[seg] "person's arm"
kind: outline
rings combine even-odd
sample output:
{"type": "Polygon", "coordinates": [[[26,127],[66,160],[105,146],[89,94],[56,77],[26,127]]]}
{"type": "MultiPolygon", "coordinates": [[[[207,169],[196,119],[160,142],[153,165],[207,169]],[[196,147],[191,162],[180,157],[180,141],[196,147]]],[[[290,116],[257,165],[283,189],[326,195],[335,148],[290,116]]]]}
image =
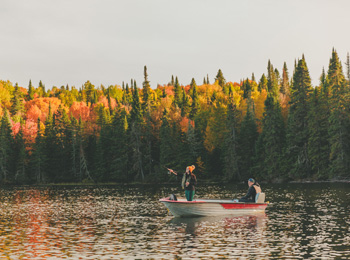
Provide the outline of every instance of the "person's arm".
{"type": "Polygon", "coordinates": [[[249,199],[252,195],[254,187],[252,185],[248,190],[247,194],[240,199],[249,199]]]}

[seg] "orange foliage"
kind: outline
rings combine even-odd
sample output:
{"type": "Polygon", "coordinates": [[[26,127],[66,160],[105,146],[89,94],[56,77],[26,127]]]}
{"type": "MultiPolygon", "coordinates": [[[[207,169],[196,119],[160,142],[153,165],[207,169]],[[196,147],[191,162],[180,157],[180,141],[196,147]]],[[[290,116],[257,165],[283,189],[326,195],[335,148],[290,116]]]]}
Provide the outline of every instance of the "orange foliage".
{"type": "MultiPolygon", "coordinates": [[[[86,104],[85,102],[73,102],[73,103],[69,110],[76,119],[79,120],[80,116],[82,120],[82,121],[86,121],[89,119],[91,110],[90,109],[86,104]]],[[[108,107],[108,102],[107,105],[108,107]]]]}
{"type": "Polygon", "coordinates": [[[20,91],[25,95],[29,94],[28,93],[27,89],[22,87],[19,87],[19,91],[20,91]]]}
{"type": "Polygon", "coordinates": [[[27,120],[30,119],[36,122],[39,116],[42,122],[44,122],[49,112],[49,107],[51,103],[51,112],[54,113],[56,112],[61,103],[61,100],[55,97],[46,97],[44,98],[37,98],[30,101],[26,102],[25,107],[27,111],[27,120]]]}
{"type": "Polygon", "coordinates": [[[188,129],[189,122],[192,126],[193,128],[194,126],[194,121],[193,121],[186,117],[183,117],[181,121],[180,122],[180,127],[182,132],[187,133],[188,129]]]}
{"type": "Polygon", "coordinates": [[[14,136],[15,137],[18,133],[20,129],[21,125],[20,126],[20,122],[18,122],[16,123],[11,120],[10,120],[12,127],[12,132],[14,136]]]}
{"type": "MultiPolygon", "coordinates": [[[[108,99],[106,96],[100,96],[98,99],[98,103],[95,105],[102,104],[105,108],[109,108],[108,99]]],[[[117,104],[115,99],[113,98],[109,99],[111,100],[111,108],[114,109],[116,108],[117,104]]]]}

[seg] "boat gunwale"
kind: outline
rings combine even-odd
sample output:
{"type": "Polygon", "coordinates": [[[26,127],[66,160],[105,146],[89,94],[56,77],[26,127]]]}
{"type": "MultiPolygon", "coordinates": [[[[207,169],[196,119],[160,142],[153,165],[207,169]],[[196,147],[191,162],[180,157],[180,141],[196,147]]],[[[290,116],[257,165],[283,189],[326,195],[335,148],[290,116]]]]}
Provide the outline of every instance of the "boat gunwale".
{"type": "Polygon", "coordinates": [[[270,203],[266,202],[262,203],[250,202],[236,202],[228,200],[221,200],[211,199],[213,200],[208,199],[189,201],[170,200],[166,198],[159,199],[160,202],[174,203],[185,204],[200,204],[207,203],[226,204],[235,204],[242,205],[240,204],[258,205],[267,205],[270,203]]]}

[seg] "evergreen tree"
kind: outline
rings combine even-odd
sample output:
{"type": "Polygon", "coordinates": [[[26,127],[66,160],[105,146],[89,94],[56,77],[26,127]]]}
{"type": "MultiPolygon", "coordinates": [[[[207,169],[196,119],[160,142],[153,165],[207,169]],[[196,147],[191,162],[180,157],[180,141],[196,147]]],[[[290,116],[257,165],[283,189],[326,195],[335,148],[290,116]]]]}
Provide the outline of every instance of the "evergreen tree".
{"type": "Polygon", "coordinates": [[[129,147],[128,140],[128,118],[125,109],[117,112],[113,117],[112,122],[111,149],[112,158],[110,164],[111,162],[111,168],[112,180],[119,181],[128,181],[128,175],[129,171],[128,166],[128,151],[129,147]]]}
{"type": "Polygon", "coordinates": [[[33,99],[34,98],[34,94],[35,90],[33,86],[32,87],[32,83],[30,79],[28,89],[27,100],[29,101],[33,99]]]}
{"type": "Polygon", "coordinates": [[[13,116],[24,111],[24,105],[21,98],[21,93],[17,83],[16,82],[15,88],[13,94],[13,96],[11,100],[12,105],[11,108],[11,112],[13,116]]]}
{"type": "Polygon", "coordinates": [[[267,90],[267,83],[268,85],[267,79],[265,75],[266,74],[263,74],[259,82],[258,89],[260,93],[263,89],[267,90]]]}
{"type": "Polygon", "coordinates": [[[130,144],[132,152],[132,161],[133,163],[132,168],[135,174],[135,178],[140,178],[144,180],[143,156],[142,151],[142,142],[141,144],[142,136],[142,126],[143,120],[140,101],[139,96],[139,92],[137,87],[134,82],[133,98],[131,114],[130,121],[130,144]]]}
{"type": "Polygon", "coordinates": [[[287,66],[285,62],[284,63],[284,64],[282,72],[282,79],[280,91],[283,95],[289,95],[289,78],[287,66]]]}
{"type": "Polygon", "coordinates": [[[41,128],[40,117],[38,118],[37,127],[37,133],[34,144],[31,159],[32,171],[34,174],[34,179],[36,183],[45,183],[46,181],[46,175],[45,171],[46,159],[45,149],[44,145],[45,145],[43,137],[41,128]]]}
{"type": "Polygon", "coordinates": [[[0,181],[4,183],[11,181],[12,177],[11,172],[12,174],[13,167],[12,169],[13,161],[13,151],[14,145],[12,132],[9,114],[8,113],[6,109],[5,110],[1,120],[0,127],[0,181]]]}
{"type": "Polygon", "coordinates": [[[273,94],[273,96],[278,96],[279,90],[278,80],[278,76],[275,71],[272,64],[271,63],[269,59],[268,64],[268,71],[267,84],[267,88],[268,92],[274,93],[273,94]]]}
{"type": "Polygon", "coordinates": [[[176,105],[181,108],[182,106],[182,90],[180,85],[178,81],[178,80],[177,76],[175,79],[174,92],[174,99],[175,105],[176,105]]]}
{"type": "Polygon", "coordinates": [[[255,148],[258,137],[258,133],[257,129],[256,120],[251,105],[252,101],[248,100],[247,112],[242,122],[240,130],[239,138],[239,147],[238,154],[240,159],[239,162],[239,171],[242,178],[246,179],[253,175],[253,159],[256,152],[255,148]]]}
{"type": "Polygon", "coordinates": [[[174,158],[176,158],[176,155],[174,150],[174,146],[172,138],[172,133],[167,114],[167,110],[165,108],[162,118],[162,123],[160,129],[159,135],[160,141],[160,162],[161,166],[165,166],[169,168],[175,168],[175,167],[177,163],[174,158]]]}
{"type": "Polygon", "coordinates": [[[284,121],[281,112],[281,108],[279,103],[277,97],[272,95],[270,92],[265,102],[265,111],[263,116],[262,125],[262,132],[258,139],[257,146],[257,152],[256,163],[259,165],[257,170],[259,179],[276,180],[281,180],[285,179],[283,168],[283,156],[285,144],[285,130],[284,121]]]}
{"type": "Polygon", "coordinates": [[[308,157],[310,161],[312,172],[317,179],[328,179],[329,155],[330,151],[329,150],[328,125],[328,106],[327,101],[322,94],[320,96],[320,92],[318,88],[316,88],[311,96],[310,101],[310,108],[308,116],[309,137],[308,142],[308,157]]]}
{"type": "Polygon", "coordinates": [[[331,91],[331,98],[330,103],[331,111],[329,119],[329,142],[331,146],[330,159],[330,169],[331,177],[345,177],[349,176],[350,164],[350,124],[348,104],[349,104],[349,88],[346,83],[345,78],[342,71],[342,67],[337,54],[333,48],[332,57],[330,60],[327,78],[328,87],[331,91]]]}
{"type": "Polygon", "coordinates": [[[183,96],[182,100],[181,115],[182,117],[186,116],[189,112],[190,108],[189,98],[184,89],[183,88],[182,98],[183,96]]]}
{"type": "Polygon", "coordinates": [[[225,137],[224,158],[225,165],[224,168],[224,173],[225,179],[230,180],[234,180],[239,181],[242,179],[240,173],[238,165],[239,158],[238,157],[238,123],[239,113],[236,107],[231,98],[228,106],[227,119],[227,132],[225,137]]]}
{"type": "Polygon", "coordinates": [[[197,91],[197,86],[193,87],[192,96],[192,100],[190,112],[189,117],[192,120],[194,120],[195,117],[199,111],[199,99],[197,91]]]}
{"type": "Polygon", "coordinates": [[[215,79],[215,81],[217,81],[219,85],[220,85],[223,89],[226,83],[226,81],[221,70],[222,69],[219,69],[215,79]]]}
{"type": "Polygon", "coordinates": [[[287,154],[289,159],[290,169],[290,176],[294,178],[303,178],[310,177],[310,164],[308,156],[308,140],[309,136],[308,129],[309,129],[308,125],[309,103],[310,95],[312,92],[311,81],[306,63],[304,57],[299,62],[294,74],[293,80],[293,84],[291,87],[291,98],[289,112],[287,131],[287,154]]]}
{"type": "Polygon", "coordinates": [[[14,181],[17,183],[24,183],[27,181],[27,177],[26,168],[27,170],[26,163],[26,158],[27,158],[24,140],[23,135],[22,127],[20,127],[19,131],[17,134],[15,138],[14,145],[14,174],[15,172],[14,181]]]}
{"type": "Polygon", "coordinates": [[[149,102],[151,89],[150,87],[150,83],[148,79],[147,68],[148,67],[144,66],[144,79],[142,92],[143,96],[143,100],[142,107],[144,111],[145,111],[147,107],[149,102]]]}

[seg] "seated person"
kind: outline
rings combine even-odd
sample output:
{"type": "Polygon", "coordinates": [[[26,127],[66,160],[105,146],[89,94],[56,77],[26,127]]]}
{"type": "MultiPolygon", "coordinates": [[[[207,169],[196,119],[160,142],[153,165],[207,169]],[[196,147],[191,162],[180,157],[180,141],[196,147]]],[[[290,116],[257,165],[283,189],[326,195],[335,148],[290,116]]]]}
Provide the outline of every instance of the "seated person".
{"type": "Polygon", "coordinates": [[[261,189],[259,184],[252,178],[251,177],[248,181],[248,184],[249,188],[247,194],[240,199],[239,198],[239,202],[255,202],[256,195],[257,193],[261,193],[261,189]]]}

